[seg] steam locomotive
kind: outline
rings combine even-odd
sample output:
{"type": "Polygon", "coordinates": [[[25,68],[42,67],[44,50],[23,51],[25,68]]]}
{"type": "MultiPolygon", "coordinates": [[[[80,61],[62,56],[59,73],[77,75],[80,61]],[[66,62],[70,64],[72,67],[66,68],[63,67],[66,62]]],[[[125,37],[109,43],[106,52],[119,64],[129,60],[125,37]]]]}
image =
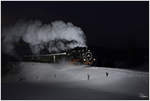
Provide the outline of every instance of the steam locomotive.
{"type": "Polygon", "coordinates": [[[32,55],[24,56],[24,60],[27,61],[43,62],[56,63],[58,63],[62,61],[63,60],[67,61],[73,64],[81,64],[90,65],[94,65],[96,61],[96,60],[93,55],[91,51],[88,48],[84,47],[76,47],[76,48],[69,50],[64,51],[59,53],[47,54],[41,55],[43,54],[37,55],[32,55]]]}

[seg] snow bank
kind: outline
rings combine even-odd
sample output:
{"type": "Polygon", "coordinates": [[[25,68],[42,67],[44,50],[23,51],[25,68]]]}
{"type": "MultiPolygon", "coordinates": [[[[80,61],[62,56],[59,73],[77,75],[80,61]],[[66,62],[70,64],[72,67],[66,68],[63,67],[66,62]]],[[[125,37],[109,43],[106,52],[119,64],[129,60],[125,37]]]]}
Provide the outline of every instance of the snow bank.
{"type": "Polygon", "coordinates": [[[109,68],[101,67],[88,67],[84,65],[80,65],[62,64],[58,64],[38,63],[27,63],[23,62],[19,64],[18,68],[20,68],[20,72],[14,75],[12,75],[8,74],[2,82],[28,82],[37,82],[42,83],[40,82],[52,83],[50,82],[66,83],[66,86],[69,87],[76,86],[88,88],[90,89],[101,90],[109,92],[113,92],[138,96],[147,97],[148,95],[149,78],[149,74],[145,72],[141,72],[128,70],[118,69],[109,68]]]}

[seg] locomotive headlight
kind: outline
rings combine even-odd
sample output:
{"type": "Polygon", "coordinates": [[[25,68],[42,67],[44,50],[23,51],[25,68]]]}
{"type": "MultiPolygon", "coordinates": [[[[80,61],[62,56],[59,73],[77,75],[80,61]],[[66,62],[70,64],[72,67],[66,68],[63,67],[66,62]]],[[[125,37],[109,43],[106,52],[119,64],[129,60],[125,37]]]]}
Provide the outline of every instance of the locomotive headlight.
{"type": "Polygon", "coordinates": [[[89,61],[93,60],[92,59],[92,53],[90,52],[86,52],[85,58],[89,61]]]}
{"type": "Polygon", "coordinates": [[[88,57],[90,57],[89,53],[87,56],[88,57]]]}
{"type": "Polygon", "coordinates": [[[83,59],[83,61],[86,61],[86,59],[83,59]]]}

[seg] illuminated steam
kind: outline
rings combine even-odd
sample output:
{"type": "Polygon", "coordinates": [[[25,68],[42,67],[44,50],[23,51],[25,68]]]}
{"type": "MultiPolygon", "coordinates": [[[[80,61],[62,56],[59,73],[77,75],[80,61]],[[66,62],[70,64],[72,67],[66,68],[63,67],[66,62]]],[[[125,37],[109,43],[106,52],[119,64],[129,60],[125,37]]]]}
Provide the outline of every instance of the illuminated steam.
{"type": "Polygon", "coordinates": [[[10,55],[16,54],[15,51],[15,45],[21,40],[25,41],[24,42],[29,44],[30,49],[31,49],[33,54],[39,54],[41,50],[46,49],[50,52],[54,52],[52,51],[58,52],[62,50],[71,49],[77,47],[86,47],[86,38],[83,31],[79,27],[75,26],[71,23],[70,22],[66,23],[62,21],[55,21],[50,24],[42,24],[42,22],[38,21],[33,21],[25,22],[19,21],[21,22],[18,22],[14,25],[10,27],[8,27],[3,30],[2,31],[2,36],[3,52],[4,52],[10,55]]]}

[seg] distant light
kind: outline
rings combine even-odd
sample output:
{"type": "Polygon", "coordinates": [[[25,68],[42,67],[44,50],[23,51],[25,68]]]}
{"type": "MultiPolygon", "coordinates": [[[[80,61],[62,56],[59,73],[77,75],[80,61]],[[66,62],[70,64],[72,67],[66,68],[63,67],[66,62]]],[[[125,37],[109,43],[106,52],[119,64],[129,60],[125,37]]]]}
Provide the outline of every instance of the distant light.
{"type": "Polygon", "coordinates": [[[147,96],[142,93],[141,93],[138,95],[142,98],[148,98],[148,96],[147,96]]]}

